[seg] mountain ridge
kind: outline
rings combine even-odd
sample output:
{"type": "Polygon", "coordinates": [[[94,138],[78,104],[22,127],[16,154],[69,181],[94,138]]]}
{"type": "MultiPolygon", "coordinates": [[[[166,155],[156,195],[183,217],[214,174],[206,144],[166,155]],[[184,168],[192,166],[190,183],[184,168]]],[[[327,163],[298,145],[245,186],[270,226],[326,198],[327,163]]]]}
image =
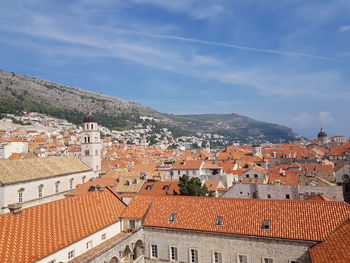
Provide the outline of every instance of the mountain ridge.
{"type": "Polygon", "coordinates": [[[223,136],[231,142],[251,143],[276,142],[276,143],[300,140],[302,137],[293,132],[290,128],[280,125],[259,121],[236,113],[226,114],[199,114],[177,115],[162,113],[138,103],[133,102],[129,102],[120,98],[85,90],[80,88],[63,85],[51,81],[3,71],[0,71],[0,113],[10,113],[28,111],[35,111],[66,119],[75,123],[80,123],[84,115],[88,112],[92,111],[103,125],[112,129],[131,129],[137,125],[144,122],[140,117],[145,116],[156,119],[159,127],[164,127],[168,128],[180,136],[199,133],[215,133],[223,136]]]}

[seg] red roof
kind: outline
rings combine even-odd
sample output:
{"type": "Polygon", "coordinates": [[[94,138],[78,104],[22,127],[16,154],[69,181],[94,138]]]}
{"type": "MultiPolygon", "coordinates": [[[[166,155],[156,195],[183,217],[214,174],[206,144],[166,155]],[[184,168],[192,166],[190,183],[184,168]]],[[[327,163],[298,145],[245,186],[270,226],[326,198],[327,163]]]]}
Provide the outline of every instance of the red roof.
{"type": "Polygon", "coordinates": [[[173,194],[175,190],[175,192],[179,193],[179,188],[178,186],[179,182],[178,180],[175,180],[171,181],[167,181],[159,182],[161,181],[153,182],[146,182],[139,193],[141,194],[150,195],[160,195],[173,194]]]}
{"type": "Polygon", "coordinates": [[[330,235],[325,241],[315,246],[310,249],[310,254],[312,263],[330,263],[328,262],[337,263],[346,263],[350,262],[350,252],[349,248],[350,240],[350,220],[349,220],[337,229],[332,233],[330,235]]]}
{"type": "Polygon", "coordinates": [[[149,226],[203,231],[216,232],[290,239],[300,240],[321,241],[325,239],[331,232],[345,221],[350,218],[350,206],[343,202],[332,201],[326,202],[314,202],[299,200],[275,200],[253,199],[241,199],[198,197],[170,196],[156,196],[144,220],[144,226],[149,226]],[[270,220],[271,230],[266,230],[262,228],[263,220],[270,220]],[[169,216],[173,213],[177,213],[176,222],[169,222],[169,216]],[[222,225],[216,226],[215,221],[218,216],[222,216],[222,225]]]}
{"type": "Polygon", "coordinates": [[[62,199],[57,201],[25,209],[23,209],[21,214],[16,215],[9,213],[0,216],[0,257],[2,262],[34,262],[47,256],[104,228],[116,222],[125,208],[125,204],[115,197],[115,194],[107,189],[101,192],[97,191],[74,197],[62,199]]]}
{"type": "Polygon", "coordinates": [[[142,219],[144,216],[147,210],[155,197],[156,196],[150,195],[136,195],[129,204],[122,214],[122,218],[142,219]]]}

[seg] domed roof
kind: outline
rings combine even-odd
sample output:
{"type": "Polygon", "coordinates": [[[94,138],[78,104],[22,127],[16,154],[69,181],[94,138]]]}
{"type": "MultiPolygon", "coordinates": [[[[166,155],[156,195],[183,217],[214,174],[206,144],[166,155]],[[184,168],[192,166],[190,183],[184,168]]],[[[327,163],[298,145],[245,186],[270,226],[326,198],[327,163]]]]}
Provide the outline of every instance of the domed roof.
{"type": "Polygon", "coordinates": [[[92,122],[96,123],[97,121],[95,117],[93,116],[91,112],[89,112],[84,118],[84,123],[88,122],[92,122]]]}
{"type": "Polygon", "coordinates": [[[319,138],[326,137],[327,137],[326,131],[325,133],[324,130],[321,128],[320,132],[319,132],[317,137],[319,138]]]}

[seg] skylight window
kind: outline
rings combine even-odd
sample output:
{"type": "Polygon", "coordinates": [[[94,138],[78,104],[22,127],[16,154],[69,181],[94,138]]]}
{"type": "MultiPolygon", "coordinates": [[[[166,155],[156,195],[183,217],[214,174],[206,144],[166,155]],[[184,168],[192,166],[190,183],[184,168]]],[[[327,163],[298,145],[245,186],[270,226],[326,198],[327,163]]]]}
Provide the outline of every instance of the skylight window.
{"type": "Polygon", "coordinates": [[[176,215],[176,213],[172,213],[169,218],[169,222],[175,222],[176,218],[177,213],[176,215]]]}
{"type": "Polygon", "coordinates": [[[219,215],[216,219],[215,225],[219,226],[222,225],[222,217],[220,216],[219,215]]]}
{"type": "Polygon", "coordinates": [[[271,227],[270,220],[265,220],[264,219],[262,228],[265,230],[270,230],[271,227]]]}

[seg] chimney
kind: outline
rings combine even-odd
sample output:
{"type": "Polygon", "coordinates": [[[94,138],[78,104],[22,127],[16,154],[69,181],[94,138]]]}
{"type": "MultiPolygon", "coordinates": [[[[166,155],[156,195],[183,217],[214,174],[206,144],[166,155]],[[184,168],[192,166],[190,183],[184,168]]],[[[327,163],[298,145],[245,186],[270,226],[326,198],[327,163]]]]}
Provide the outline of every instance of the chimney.
{"type": "Polygon", "coordinates": [[[8,205],[8,210],[9,208],[10,212],[14,214],[14,215],[21,214],[21,212],[22,204],[19,203],[16,203],[8,205]]]}

